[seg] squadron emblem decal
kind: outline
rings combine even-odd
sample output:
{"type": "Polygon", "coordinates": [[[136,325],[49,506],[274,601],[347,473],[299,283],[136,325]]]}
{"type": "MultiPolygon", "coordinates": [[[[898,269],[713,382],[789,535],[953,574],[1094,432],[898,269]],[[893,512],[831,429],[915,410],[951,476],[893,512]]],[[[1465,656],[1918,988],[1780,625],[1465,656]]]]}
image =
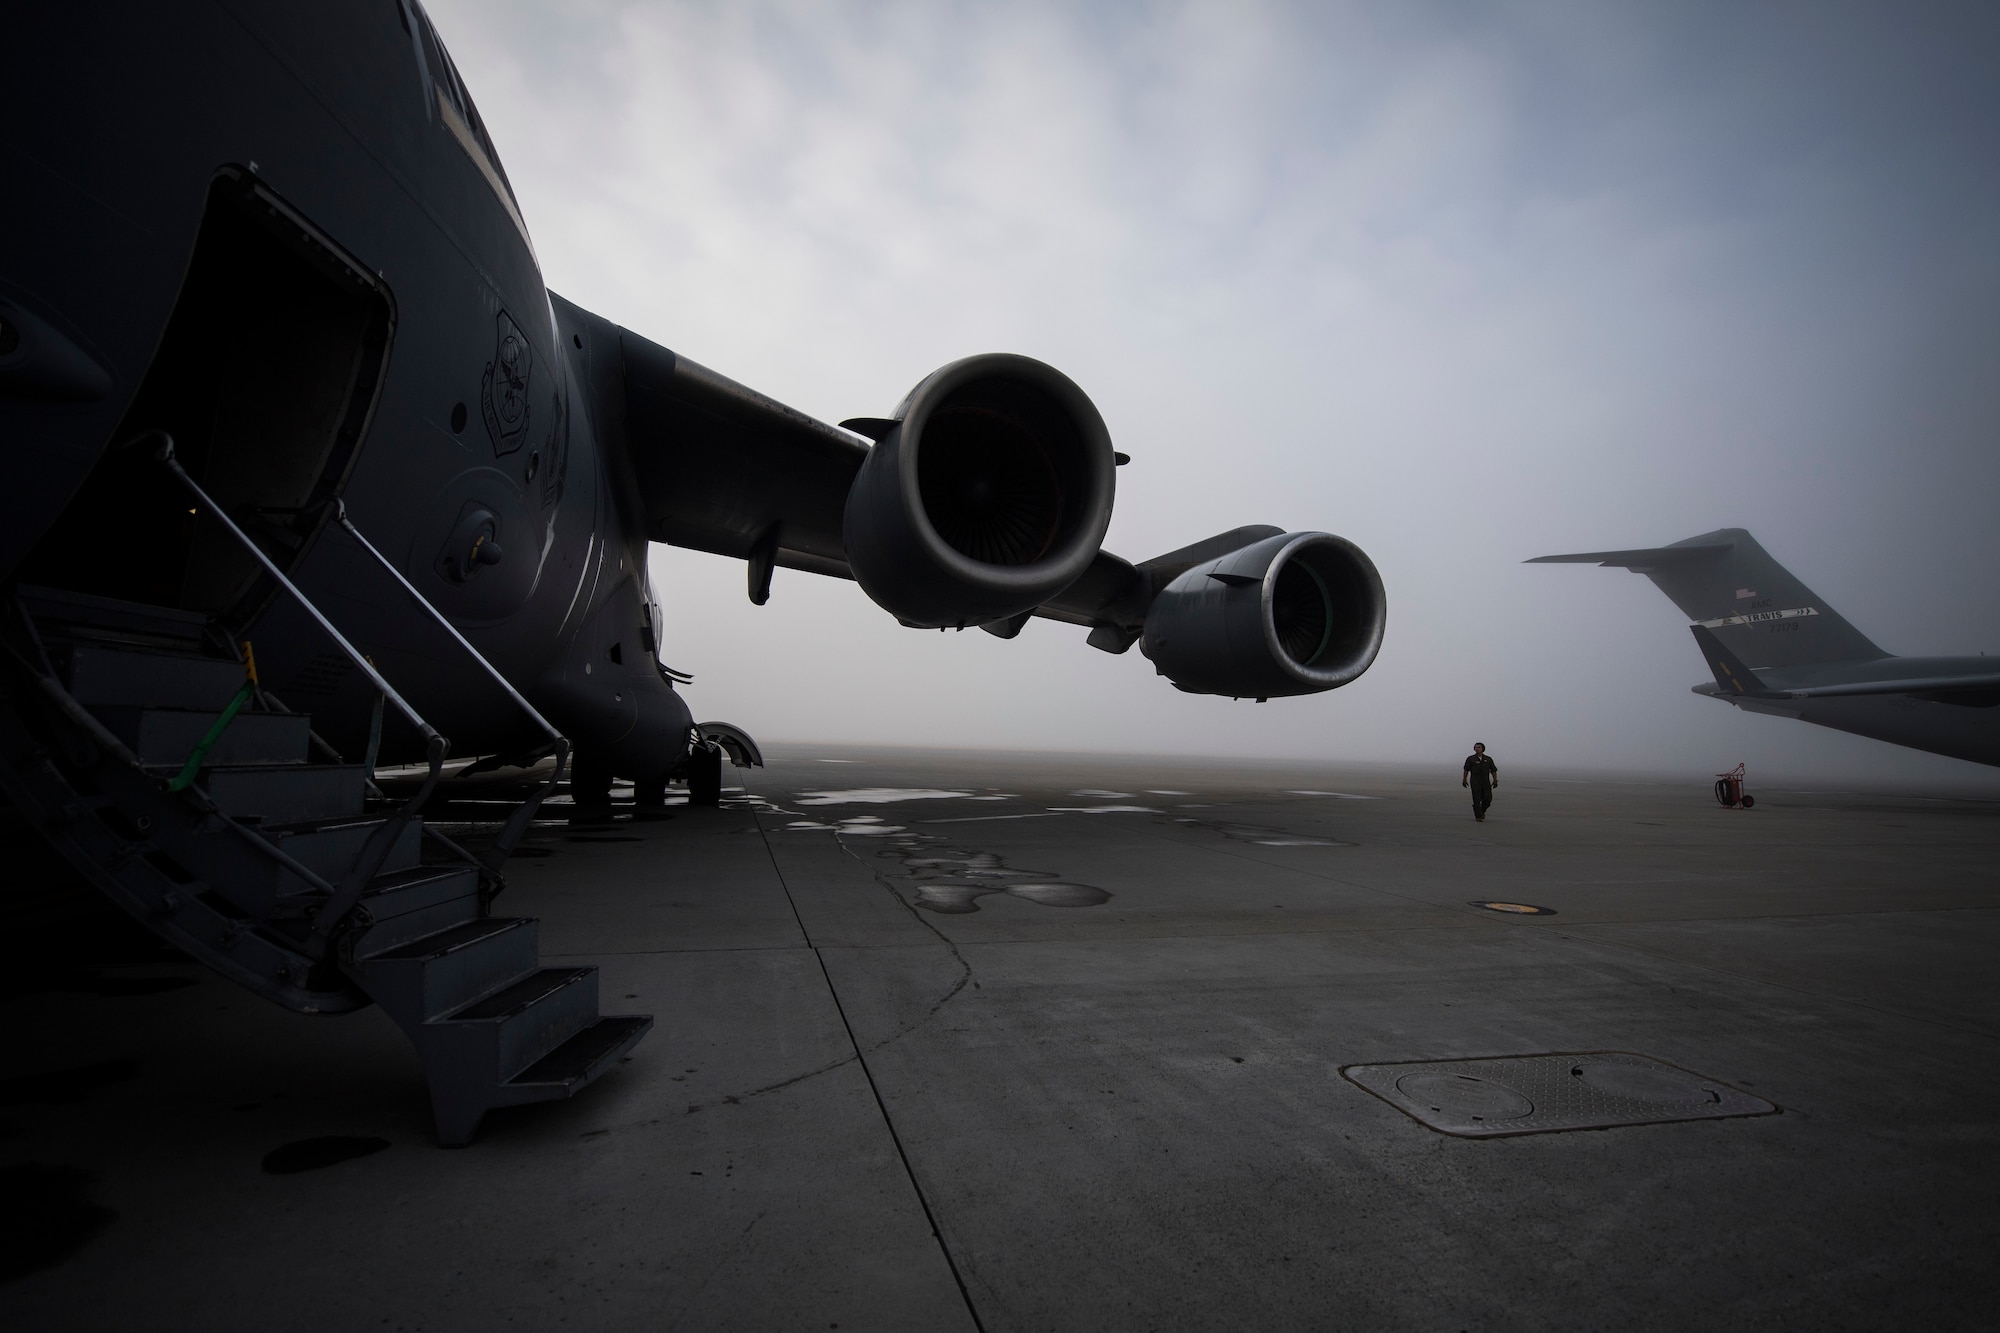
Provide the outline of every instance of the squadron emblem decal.
{"type": "Polygon", "coordinates": [[[524,335],[504,309],[497,317],[495,358],[487,364],[483,378],[482,412],[497,458],[518,451],[526,435],[531,414],[528,398],[532,351],[524,335]]]}

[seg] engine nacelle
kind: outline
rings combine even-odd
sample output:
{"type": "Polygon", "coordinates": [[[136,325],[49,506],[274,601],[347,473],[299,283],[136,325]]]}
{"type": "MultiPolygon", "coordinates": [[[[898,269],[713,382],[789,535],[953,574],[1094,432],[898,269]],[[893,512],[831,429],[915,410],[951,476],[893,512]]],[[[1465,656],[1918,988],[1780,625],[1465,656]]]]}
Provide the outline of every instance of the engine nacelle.
{"type": "Polygon", "coordinates": [[[1141,651],[1182,691],[1259,699],[1319,692],[1347,684],[1365,673],[1380,649],[1386,625],[1386,598],[1381,578],[1371,560],[1355,544],[1324,532],[1275,535],[1188,569],[1161,591],[1147,612],[1141,651]]]}
{"type": "Polygon", "coordinates": [[[845,507],[844,540],[849,566],[867,595],[906,624],[924,627],[961,626],[1004,620],[1037,606],[1081,577],[1097,553],[1107,530],[1114,500],[1114,460],[1107,429],[1093,404],[1075,383],[1045,363],[1016,355],[991,354],[952,362],[921,381],[897,409],[853,483],[845,507]]]}

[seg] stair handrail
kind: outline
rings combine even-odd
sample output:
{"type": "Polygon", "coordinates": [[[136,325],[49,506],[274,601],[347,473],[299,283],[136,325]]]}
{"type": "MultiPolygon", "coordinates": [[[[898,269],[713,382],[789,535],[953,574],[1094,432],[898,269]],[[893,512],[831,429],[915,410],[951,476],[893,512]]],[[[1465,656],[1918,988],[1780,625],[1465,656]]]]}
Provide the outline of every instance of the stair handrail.
{"type": "Polygon", "coordinates": [[[172,436],[163,429],[148,433],[161,441],[154,454],[212,514],[225,528],[302,607],[382,695],[417,728],[427,742],[444,739],[397,691],[316,605],[310,600],[185,470],[178,461],[172,436]]]}
{"type": "Polygon", "coordinates": [[[153,456],[171,471],[189,491],[282,588],[286,590],[364,675],[380,694],[413,724],[424,739],[428,770],[424,783],[416,794],[374,830],[328,900],[312,916],[313,923],[304,947],[309,957],[323,959],[338,927],[357,905],[405,829],[437,787],[450,742],[432,727],[242,529],[178,462],[172,435],[162,429],[143,434],[133,445],[158,440],[153,456]]]}
{"type": "Polygon", "coordinates": [[[542,788],[513,812],[492,845],[490,859],[480,858],[479,863],[495,875],[545,800],[551,795],[562,778],[571,747],[568,738],[542,715],[487,657],[382,553],[360,531],[347,514],[343,500],[335,500],[335,520],[486,673],[525,714],[550,738],[557,761],[542,788]]]}
{"type": "MultiPolygon", "coordinates": [[[[46,702],[115,763],[138,771],[144,767],[131,750],[68,692],[56,676],[22,656],[12,644],[6,644],[6,653],[46,702]]],[[[313,889],[331,894],[335,887],[311,869],[295,859],[277,845],[224,814],[208,794],[197,787],[180,792],[183,799],[190,800],[205,815],[246,841],[253,850],[270,860],[313,889]]],[[[46,659],[28,612],[17,597],[11,602],[40,654],[46,659]]]]}

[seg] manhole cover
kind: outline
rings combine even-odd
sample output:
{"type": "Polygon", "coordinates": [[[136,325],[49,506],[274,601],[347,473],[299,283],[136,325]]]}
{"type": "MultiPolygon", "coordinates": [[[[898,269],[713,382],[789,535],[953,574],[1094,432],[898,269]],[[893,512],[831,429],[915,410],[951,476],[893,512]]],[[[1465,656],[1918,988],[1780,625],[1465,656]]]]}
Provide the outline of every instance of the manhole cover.
{"type": "Polygon", "coordinates": [[[1774,1104],[1704,1076],[1634,1053],[1604,1051],[1446,1061],[1347,1066],[1340,1071],[1347,1079],[1437,1131],[1461,1137],[1484,1137],[1771,1114],[1780,1110],[1774,1104]]]}
{"type": "Polygon", "coordinates": [[[1632,1101],[1667,1105],[1720,1103],[1720,1091],[1705,1086],[1696,1077],[1669,1068],[1610,1062],[1579,1062],[1572,1074],[1595,1091],[1632,1101]]]}
{"type": "Polygon", "coordinates": [[[1528,904],[1500,901],[1475,900],[1468,904],[1482,909],[1499,912],[1526,915],[1555,915],[1554,909],[1528,904]]]}
{"type": "Polygon", "coordinates": [[[1431,1113],[1478,1122],[1490,1122],[1515,1119],[1532,1114],[1535,1108],[1527,1098],[1505,1086],[1466,1074],[1431,1071],[1405,1074],[1394,1082],[1397,1092],[1413,1103],[1427,1107],[1431,1113]]]}

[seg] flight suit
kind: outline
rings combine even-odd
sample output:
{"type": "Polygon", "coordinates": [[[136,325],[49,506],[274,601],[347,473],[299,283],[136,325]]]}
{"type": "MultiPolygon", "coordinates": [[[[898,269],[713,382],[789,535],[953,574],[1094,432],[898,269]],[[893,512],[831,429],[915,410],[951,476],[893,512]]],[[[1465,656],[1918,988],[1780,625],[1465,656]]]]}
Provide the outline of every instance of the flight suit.
{"type": "Polygon", "coordinates": [[[1467,757],[1462,772],[1468,777],[1474,813],[1477,820],[1483,821],[1492,800],[1492,784],[1497,775],[1497,763],[1488,755],[1476,753],[1467,757]]]}

